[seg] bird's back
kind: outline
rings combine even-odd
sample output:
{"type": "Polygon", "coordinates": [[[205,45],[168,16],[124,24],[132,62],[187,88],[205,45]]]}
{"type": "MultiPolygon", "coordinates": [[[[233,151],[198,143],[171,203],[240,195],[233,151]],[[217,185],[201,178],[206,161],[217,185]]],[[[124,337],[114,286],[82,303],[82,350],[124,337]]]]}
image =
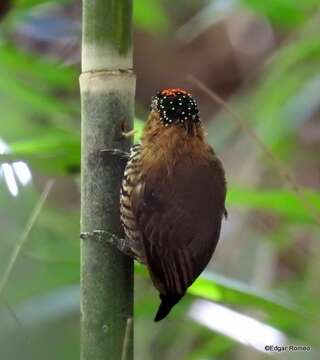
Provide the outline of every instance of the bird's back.
{"type": "Polygon", "coordinates": [[[143,251],[139,258],[147,264],[152,279],[162,298],[164,304],[170,297],[169,309],[183,296],[186,290],[205,268],[215,250],[219,237],[222,217],[224,212],[224,203],[226,190],[224,172],[220,162],[214,155],[203,157],[181,154],[180,160],[168,171],[166,166],[161,167],[158,163],[156,169],[149,168],[148,172],[141,175],[141,169],[143,162],[139,161],[140,149],[134,154],[137,159],[129,161],[123,183],[121,207],[122,219],[127,237],[132,241],[141,242],[143,251]]]}

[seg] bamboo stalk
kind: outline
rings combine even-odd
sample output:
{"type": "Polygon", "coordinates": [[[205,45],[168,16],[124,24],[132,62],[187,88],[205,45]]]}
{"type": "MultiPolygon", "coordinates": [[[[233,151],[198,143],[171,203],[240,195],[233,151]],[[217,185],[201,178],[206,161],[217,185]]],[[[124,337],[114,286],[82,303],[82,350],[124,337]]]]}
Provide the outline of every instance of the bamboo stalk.
{"type": "MultiPolygon", "coordinates": [[[[124,138],[121,134],[124,126],[129,131],[132,127],[134,103],[135,79],[132,68],[132,0],[83,0],[82,72],[80,79],[82,110],[82,121],[81,232],[91,232],[95,230],[104,230],[121,236],[122,232],[119,219],[119,192],[123,169],[121,163],[116,160],[104,159],[100,150],[114,148],[126,151],[131,147],[131,139],[124,138]]],[[[81,240],[81,360],[121,359],[128,319],[133,317],[133,262],[107,243],[89,238],[81,240]]],[[[133,359],[133,347],[132,334],[127,346],[127,359],[133,359]]]]}

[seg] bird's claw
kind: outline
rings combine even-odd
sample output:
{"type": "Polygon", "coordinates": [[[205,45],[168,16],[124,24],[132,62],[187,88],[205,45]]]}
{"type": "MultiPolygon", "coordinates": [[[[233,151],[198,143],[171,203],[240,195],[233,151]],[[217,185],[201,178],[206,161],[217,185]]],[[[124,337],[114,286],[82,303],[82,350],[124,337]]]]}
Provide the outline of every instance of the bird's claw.
{"type": "Polygon", "coordinates": [[[119,149],[103,149],[99,151],[104,161],[110,161],[110,159],[115,159],[119,161],[123,165],[121,166],[126,166],[127,163],[130,157],[130,153],[123,151],[119,149]]]}
{"type": "Polygon", "coordinates": [[[126,138],[127,139],[133,137],[137,132],[137,130],[135,129],[133,129],[127,132],[122,132],[122,137],[126,138]]]}
{"type": "Polygon", "coordinates": [[[103,149],[99,152],[103,155],[108,155],[121,158],[128,160],[130,155],[129,153],[119,149],[103,149]]]}
{"type": "Polygon", "coordinates": [[[125,255],[133,258],[133,254],[130,246],[128,240],[121,238],[110,232],[103,230],[95,230],[91,232],[84,232],[80,234],[80,238],[83,240],[88,240],[105,241],[110,244],[114,246],[121,252],[125,255]]]}

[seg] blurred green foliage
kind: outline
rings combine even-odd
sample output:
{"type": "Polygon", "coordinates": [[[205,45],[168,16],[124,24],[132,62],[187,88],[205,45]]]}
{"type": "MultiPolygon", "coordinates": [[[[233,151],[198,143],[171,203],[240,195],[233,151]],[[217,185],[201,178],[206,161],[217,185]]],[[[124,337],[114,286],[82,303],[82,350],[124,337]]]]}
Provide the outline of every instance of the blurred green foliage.
{"type": "Polygon", "coordinates": [[[170,23],[167,15],[160,2],[156,0],[136,0],[134,3],[134,12],[133,14],[135,25],[140,28],[153,32],[161,32],[168,29],[170,23]]]}
{"type": "Polygon", "coordinates": [[[296,26],[302,23],[307,20],[312,13],[317,9],[318,4],[317,0],[306,0],[302,1],[296,0],[271,0],[267,1],[251,0],[241,0],[243,4],[269,18],[277,25],[283,26],[287,26],[291,27],[296,26]]]}
{"type": "MultiPolygon", "coordinates": [[[[235,206],[241,208],[261,210],[275,214],[284,218],[288,221],[292,221],[292,223],[299,224],[309,223],[314,224],[315,220],[307,209],[301,204],[301,200],[297,196],[297,195],[290,190],[281,190],[277,189],[267,190],[249,189],[232,186],[228,192],[227,203],[228,206],[235,206]]],[[[312,205],[313,204],[316,210],[320,211],[320,196],[319,192],[306,191],[304,195],[312,205]]]]}

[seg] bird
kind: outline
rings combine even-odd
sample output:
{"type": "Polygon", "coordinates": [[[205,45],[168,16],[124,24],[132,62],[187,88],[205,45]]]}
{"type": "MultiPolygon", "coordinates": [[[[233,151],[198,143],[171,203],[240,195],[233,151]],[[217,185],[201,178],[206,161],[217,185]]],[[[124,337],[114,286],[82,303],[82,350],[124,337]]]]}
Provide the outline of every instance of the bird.
{"type": "Polygon", "coordinates": [[[125,169],[120,192],[120,216],[125,235],[129,245],[131,256],[147,266],[152,281],[159,294],[161,302],[154,320],[159,321],[166,317],[174,305],[178,303],[185,294],[187,289],[203,271],[209,262],[216,248],[220,234],[222,219],[226,216],[225,201],[227,189],[225,173],[222,163],[206,140],[196,101],[188,91],[180,88],[170,88],[159,91],[151,100],[150,112],[140,142],[132,147],[125,169]]]}

